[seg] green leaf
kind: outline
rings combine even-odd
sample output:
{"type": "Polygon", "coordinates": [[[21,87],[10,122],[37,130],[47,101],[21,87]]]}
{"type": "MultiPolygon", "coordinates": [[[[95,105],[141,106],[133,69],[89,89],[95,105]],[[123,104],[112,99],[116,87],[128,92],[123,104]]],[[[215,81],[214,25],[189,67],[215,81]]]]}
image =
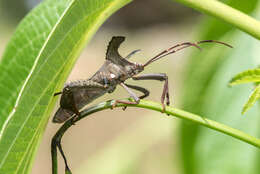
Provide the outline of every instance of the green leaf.
{"type": "Polygon", "coordinates": [[[247,102],[244,106],[242,112],[243,115],[249,108],[251,108],[260,97],[260,85],[258,85],[258,87],[257,85],[255,89],[254,89],[247,102]]]}
{"type": "MultiPolygon", "coordinates": [[[[229,80],[233,74],[244,69],[254,66],[254,57],[253,55],[258,49],[253,49],[256,43],[250,37],[245,34],[237,34],[233,39],[234,42],[241,43],[235,47],[237,49],[232,50],[232,54],[226,56],[226,61],[223,61],[216,71],[212,76],[211,80],[207,87],[207,91],[204,91],[204,95],[201,110],[208,117],[222,123],[226,124],[243,131],[251,135],[258,137],[259,107],[256,107],[246,114],[251,116],[242,118],[241,111],[241,107],[243,106],[245,97],[249,95],[248,87],[253,85],[246,85],[233,88],[229,88],[227,85],[229,80]],[[243,59],[248,53],[243,50],[247,50],[252,54],[249,54],[250,59],[243,59]]],[[[258,173],[256,169],[258,165],[259,161],[256,160],[258,150],[247,145],[234,140],[229,137],[219,135],[203,128],[200,128],[195,146],[194,153],[200,163],[195,162],[197,165],[197,173],[203,174],[204,173],[210,173],[208,174],[219,173],[225,174],[234,173],[240,174],[247,173],[258,173]],[[213,166],[213,165],[217,166],[215,171],[207,172],[208,166],[213,166]]]]}
{"type": "MultiPolygon", "coordinates": [[[[237,33],[227,24],[215,18],[209,18],[200,25],[198,30],[199,40],[204,39],[211,39],[220,40],[231,44],[234,48],[228,50],[224,48],[219,49],[216,45],[206,48],[200,54],[193,52],[189,59],[190,61],[186,68],[187,72],[183,81],[184,90],[183,103],[184,109],[197,114],[205,115],[210,118],[226,124],[244,131],[252,135],[257,136],[259,129],[257,129],[259,121],[259,113],[255,107],[246,114],[250,114],[250,117],[242,117],[240,112],[244,102],[243,97],[249,96],[248,85],[240,86],[231,89],[227,85],[232,76],[243,70],[255,67],[255,60],[257,60],[257,54],[259,46],[258,42],[245,34],[237,33]]],[[[223,136],[207,129],[201,127],[195,124],[183,122],[181,126],[180,135],[182,154],[181,158],[183,161],[183,171],[187,174],[214,174],[218,173],[225,174],[235,173],[239,174],[248,173],[258,173],[259,159],[257,159],[257,150],[253,148],[249,147],[245,144],[235,141],[229,137],[223,136]]],[[[237,5],[247,13],[251,13],[257,6],[257,1],[250,1],[250,3],[243,1],[229,0],[231,6],[237,5]]]]}
{"type": "Polygon", "coordinates": [[[27,173],[30,171],[32,162],[54,104],[56,100],[53,96],[54,92],[61,90],[62,85],[72,68],[80,52],[85,45],[104,21],[114,12],[131,0],[46,0],[28,14],[20,24],[14,34],[5,51],[0,63],[0,109],[0,173],[10,174],[21,173],[27,173]]]}
{"type": "Polygon", "coordinates": [[[255,82],[260,82],[260,70],[258,67],[257,69],[247,70],[238,74],[234,77],[231,80],[229,84],[231,85],[235,85],[244,83],[255,82]]]}

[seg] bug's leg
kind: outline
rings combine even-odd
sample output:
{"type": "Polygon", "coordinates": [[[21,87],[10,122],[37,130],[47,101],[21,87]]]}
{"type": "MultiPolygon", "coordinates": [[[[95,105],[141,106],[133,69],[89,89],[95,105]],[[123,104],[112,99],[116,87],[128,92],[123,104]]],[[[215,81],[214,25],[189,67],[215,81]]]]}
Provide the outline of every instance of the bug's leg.
{"type": "MultiPolygon", "coordinates": [[[[132,89],[134,89],[143,93],[144,94],[138,97],[141,99],[142,99],[149,96],[150,93],[149,90],[146,89],[142,87],[133,85],[125,84],[126,86],[132,89]]],[[[128,107],[126,106],[122,108],[124,109],[122,110],[124,110],[128,107]]]]}
{"type": "Polygon", "coordinates": [[[168,80],[168,76],[164,73],[156,73],[154,74],[146,74],[132,77],[133,80],[155,80],[164,81],[164,85],[163,90],[161,97],[161,101],[163,108],[163,112],[165,112],[165,105],[164,103],[166,98],[166,105],[169,105],[170,104],[169,95],[168,80]]]}
{"type": "Polygon", "coordinates": [[[126,59],[128,59],[136,53],[142,50],[139,49],[137,50],[135,50],[128,54],[125,58],[126,59]]]}
{"type": "Polygon", "coordinates": [[[142,87],[133,85],[125,84],[127,87],[134,89],[143,93],[144,94],[138,97],[141,99],[148,97],[150,93],[149,90],[146,89],[142,87]]]}
{"type": "Polygon", "coordinates": [[[140,99],[132,90],[127,87],[127,85],[122,82],[122,83],[119,84],[130,94],[130,96],[135,100],[133,101],[128,101],[120,100],[116,100],[112,107],[112,110],[118,103],[127,104],[138,104],[140,100],[140,99]]]}

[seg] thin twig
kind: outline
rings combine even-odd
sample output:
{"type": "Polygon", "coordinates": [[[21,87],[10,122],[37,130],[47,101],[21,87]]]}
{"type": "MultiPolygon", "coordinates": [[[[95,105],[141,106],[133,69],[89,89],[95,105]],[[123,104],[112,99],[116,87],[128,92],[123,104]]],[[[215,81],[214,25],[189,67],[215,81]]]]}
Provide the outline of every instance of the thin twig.
{"type": "Polygon", "coordinates": [[[174,0],[176,1],[184,4],[203,13],[205,13],[211,16],[213,16],[226,22],[249,34],[259,40],[260,38],[260,22],[252,17],[240,11],[225,4],[218,0],[174,0]]]}
{"type": "MultiPolygon", "coordinates": [[[[247,134],[239,130],[232,128],[228,126],[206,118],[202,116],[197,115],[178,109],[174,108],[170,106],[166,106],[165,113],[160,113],[164,116],[168,116],[166,114],[187,120],[195,122],[204,126],[231,136],[237,139],[252,145],[260,149],[260,139],[247,134]]],[[[81,112],[80,116],[72,118],[65,122],[55,135],[52,140],[52,169],[53,174],[57,174],[57,148],[58,146],[63,158],[64,156],[65,163],[67,163],[66,159],[61,147],[61,141],[62,137],[67,130],[73,125],[80,120],[96,112],[101,111],[106,109],[110,109],[115,101],[111,100],[112,101],[103,102],[91,107],[86,109],[81,112]]],[[[116,107],[137,107],[162,112],[163,108],[161,104],[154,102],[145,100],[141,100],[139,104],[131,105],[133,104],[117,104],[116,107]]],[[[65,168],[66,173],[71,174],[71,172],[66,164],[66,169],[65,168]]]]}

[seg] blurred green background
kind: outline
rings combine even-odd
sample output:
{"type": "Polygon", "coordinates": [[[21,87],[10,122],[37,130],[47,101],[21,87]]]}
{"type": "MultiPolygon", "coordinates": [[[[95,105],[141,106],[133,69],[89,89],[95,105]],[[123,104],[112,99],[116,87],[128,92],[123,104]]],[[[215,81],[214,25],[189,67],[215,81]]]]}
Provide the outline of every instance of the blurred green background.
{"type": "MultiPolygon", "coordinates": [[[[127,38],[119,50],[123,56],[135,49],[143,50],[134,56],[133,60],[141,63],[162,50],[180,42],[207,39],[215,39],[229,43],[235,47],[231,49],[214,44],[202,46],[204,48],[202,53],[192,48],[168,57],[153,64],[144,72],[167,73],[169,77],[170,90],[172,105],[213,119],[244,131],[259,138],[259,114],[257,104],[244,116],[240,115],[242,107],[250,93],[252,86],[248,85],[243,85],[231,88],[227,86],[229,80],[237,73],[250,68],[255,68],[259,63],[258,41],[227,24],[199,13],[191,9],[171,1],[143,0],[133,2],[117,12],[100,28],[82,54],[68,80],[85,79],[91,76],[102,64],[104,60],[106,47],[111,37],[117,35],[123,35],[127,38]]],[[[196,125],[150,111],[134,108],[127,108],[126,112],[119,109],[102,111],[80,122],[67,132],[63,140],[63,148],[67,156],[71,168],[75,173],[116,174],[162,173],[167,174],[173,173],[194,174],[255,174],[259,173],[260,154],[257,149],[225,135],[196,125]]],[[[0,53],[2,53],[17,24],[29,10],[38,4],[41,0],[1,0],[0,5],[0,53]]],[[[55,132],[60,126],[49,122],[35,162],[32,173],[43,174],[51,172],[50,143],[51,139],[55,132]]],[[[260,15],[260,6],[257,0],[246,1],[226,0],[225,2],[259,19],[260,15]]],[[[156,81],[130,82],[134,84],[138,84],[151,90],[151,95],[149,99],[159,101],[162,90],[162,84],[156,81]]],[[[93,103],[110,99],[127,97],[129,95],[119,87],[113,94],[107,95],[99,99],[93,103]]],[[[59,164],[61,170],[64,166],[63,162],[60,157],[59,164]]]]}

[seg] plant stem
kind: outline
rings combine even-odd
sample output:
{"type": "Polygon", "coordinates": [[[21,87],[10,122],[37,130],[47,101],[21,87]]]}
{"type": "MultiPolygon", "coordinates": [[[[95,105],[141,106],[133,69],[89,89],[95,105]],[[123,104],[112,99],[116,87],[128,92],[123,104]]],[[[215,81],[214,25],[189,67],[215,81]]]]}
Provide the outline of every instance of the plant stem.
{"type": "MultiPolygon", "coordinates": [[[[197,115],[178,109],[174,108],[170,106],[166,106],[165,113],[161,114],[167,117],[166,114],[187,120],[189,120],[197,123],[212,129],[223,133],[245,142],[254,146],[260,149],[260,139],[254,137],[236,129],[232,128],[228,126],[206,118],[202,116],[197,115]]],[[[61,147],[59,149],[66,163],[67,163],[65,156],[63,153],[61,146],[61,139],[65,132],[73,125],[78,121],[88,116],[93,113],[107,109],[110,109],[115,101],[111,100],[112,101],[103,102],[92,107],[86,109],[81,112],[81,115],[70,119],[64,123],[54,136],[52,140],[52,168],[53,174],[57,174],[57,147],[61,147]]],[[[116,107],[125,107],[123,106],[132,107],[137,107],[162,112],[162,104],[154,102],[145,100],[141,100],[139,104],[135,105],[121,104],[116,105],[116,107]]],[[[67,167],[66,170],[70,170],[67,167]]]]}
{"type": "Polygon", "coordinates": [[[197,10],[223,20],[228,23],[233,25],[238,28],[247,33],[258,39],[260,39],[260,22],[257,20],[223,3],[218,1],[219,0],[175,0],[197,10]]]}

